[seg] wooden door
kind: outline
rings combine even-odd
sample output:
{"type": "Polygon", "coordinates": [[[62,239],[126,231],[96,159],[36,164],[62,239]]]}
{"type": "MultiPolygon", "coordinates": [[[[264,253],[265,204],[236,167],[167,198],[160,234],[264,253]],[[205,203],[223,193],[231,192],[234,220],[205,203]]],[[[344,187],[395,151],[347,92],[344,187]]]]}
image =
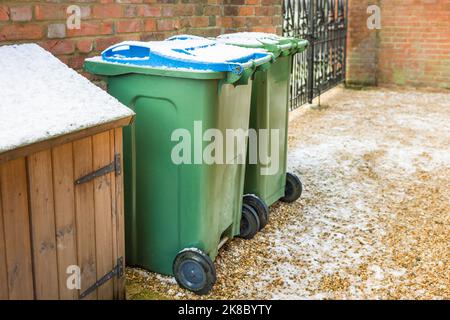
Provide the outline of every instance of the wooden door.
{"type": "MultiPolygon", "coordinates": [[[[119,259],[124,257],[123,174],[112,170],[77,185],[76,180],[122,159],[122,129],[113,129],[92,136],[64,144],[17,159],[0,164],[0,299],[78,299],[82,293],[115,268],[119,259]],[[81,290],[67,288],[67,281],[74,267],[79,267],[81,272],[81,290]]],[[[124,275],[113,277],[87,295],[84,299],[124,299],[124,275]]],[[[114,168],[122,168],[114,164],[114,168]]]]}

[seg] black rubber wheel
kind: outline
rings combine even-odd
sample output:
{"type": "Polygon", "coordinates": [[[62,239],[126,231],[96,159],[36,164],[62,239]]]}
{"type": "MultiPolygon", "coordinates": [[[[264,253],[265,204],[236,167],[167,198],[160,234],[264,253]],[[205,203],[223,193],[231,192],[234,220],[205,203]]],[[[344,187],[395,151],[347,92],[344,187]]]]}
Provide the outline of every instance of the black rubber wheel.
{"type": "Polygon", "coordinates": [[[179,252],[174,260],[173,267],[173,271],[176,280],[180,287],[187,289],[199,295],[204,295],[210,292],[216,281],[216,272],[214,264],[209,256],[198,249],[186,249],[179,252]]]}
{"type": "Polygon", "coordinates": [[[301,196],[302,192],[302,184],[299,178],[294,174],[287,172],[286,177],[285,196],[283,198],[279,199],[284,202],[291,203],[297,200],[301,196]]]}
{"type": "Polygon", "coordinates": [[[262,199],[257,196],[253,194],[248,194],[243,196],[243,203],[248,205],[250,206],[255,210],[258,215],[260,223],[260,230],[264,228],[267,224],[269,219],[269,209],[267,205],[262,199]]]}
{"type": "Polygon", "coordinates": [[[242,214],[240,226],[240,237],[246,239],[251,239],[256,235],[260,228],[260,223],[258,215],[254,209],[250,206],[246,204],[243,204],[242,209],[242,214]]]}

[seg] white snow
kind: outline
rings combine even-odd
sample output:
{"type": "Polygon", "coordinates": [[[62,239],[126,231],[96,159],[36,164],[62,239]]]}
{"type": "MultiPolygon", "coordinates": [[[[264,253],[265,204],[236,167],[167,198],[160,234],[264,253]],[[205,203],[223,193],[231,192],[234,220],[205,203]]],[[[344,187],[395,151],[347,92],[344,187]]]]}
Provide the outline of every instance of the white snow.
{"type": "Polygon", "coordinates": [[[217,40],[225,43],[239,45],[258,46],[262,44],[277,44],[281,40],[286,38],[274,34],[258,32],[237,32],[239,33],[225,34],[221,35],[217,37],[217,40]]]}
{"type": "MultiPolygon", "coordinates": [[[[121,49],[125,49],[130,46],[148,47],[152,53],[153,51],[155,54],[182,61],[188,61],[212,63],[222,63],[247,57],[251,58],[256,53],[268,53],[267,51],[259,49],[251,49],[228,45],[211,40],[205,39],[191,39],[187,40],[155,41],[148,42],[130,41],[121,42],[107,49],[103,52],[110,50],[117,51],[116,48],[121,49]]],[[[116,57],[121,58],[120,53],[116,57]]],[[[125,60],[133,60],[128,58],[125,60]]]]}
{"type": "MultiPolygon", "coordinates": [[[[201,70],[192,68],[184,67],[176,67],[176,68],[164,66],[156,66],[158,67],[146,65],[136,65],[131,64],[126,66],[133,67],[150,69],[163,70],[181,71],[186,72],[205,73],[209,73],[214,72],[216,71],[209,69],[205,69],[201,70]]],[[[107,64],[118,65],[122,65],[124,64],[120,62],[110,61],[106,61],[100,56],[96,56],[89,58],[85,59],[85,61],[89,61],[97,63],[107,64]]],[[[131,61],[135,60],[139,59],[135,59],[131,58],[133,59],[126,59],[131,61]]]]}
{"type": "Polygon", "coordinates": [[[20,147],[123,118],[134,114],[132,110],[126,107],[117,100],[76,72],[68,67],[51,54],[35,44],[0,46],[0,153],[20,147]]]}

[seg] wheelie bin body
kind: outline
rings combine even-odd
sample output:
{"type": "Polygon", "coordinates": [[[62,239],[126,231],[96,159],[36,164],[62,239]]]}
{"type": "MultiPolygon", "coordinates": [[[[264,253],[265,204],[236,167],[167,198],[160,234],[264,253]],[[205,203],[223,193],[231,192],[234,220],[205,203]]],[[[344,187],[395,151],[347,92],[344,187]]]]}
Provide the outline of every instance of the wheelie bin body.
{"type": "MultiPolygon", "coordinates": [[[[198,251],[212,260],[216,257],[220,244],[240,233],[240,226],[245,170],[245,165],[241,163],[205,163],[202,158],[204,147],[212,142],[201,139],[206,129],[217,129],[225,134],[226,129],[248,129],[251,93],[251,77],[255,70],[267,66],[274,57],[270,54],[247,49],[243,51],[230,50],[226,45],[217,45],[208,39],[166,43],[158,42],[126,42],[111,47],[103,52],[102,56],[86,60],[85,69],[106,79],[108,92],[137,113],[135,123],[124,131],[125,212],[126,224],[126,263],[168,275],[174,275],[174,261],[179,253],[191,248],[194,253],[198,251]],[[186,148],[180,151],[181,141],[186,148]],[[214,54],[222,56],[215,59],[214,54]],[[179,156],[174,160],[174,154],[179,156]]],[[[194,274],[198,267],[184,264],[186,270],[194,274]]]]}
{"type": "Polygon", "coordinates": [[[258,138],[258,149],[267,150],[268,159],[257,159],[257,161],[248,161],[246,170],[244,194],[255,195],[265,202],[268,207],[280,199],[290,202],[300,196],[301,190],[301,183],[297,177],[287,172],[287,150],[290,76],[292,69],[293,55],[304,50],[308,45],[308,41],[292,38],[286,38],[271,34],[253,32],[245,32],[241,33],[227,34],[218,37],[217,41],[243,47],[264,49],[274,54],[275,60],[270,69],[259,72],[255,72],[251,100],[250,129],[254,129],[258,138]],[[267,139],[261,135],[261,129],[266,129],[267,139]],[[277,130],[278,134],[271,134],[273,129],[277,130]],[[275,149],[273,154],[271,149],[275,149]]]}

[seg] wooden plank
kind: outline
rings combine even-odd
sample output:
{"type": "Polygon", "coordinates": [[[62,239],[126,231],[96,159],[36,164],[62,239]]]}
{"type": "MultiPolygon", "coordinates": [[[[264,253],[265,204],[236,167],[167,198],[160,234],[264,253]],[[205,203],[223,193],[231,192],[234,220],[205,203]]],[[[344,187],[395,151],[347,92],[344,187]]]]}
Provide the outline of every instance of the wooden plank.
{"type": "MultiPolygon", "coordinates": [[[[100,278],[112,270],[114,266],[113,262],[112,239],[112,223],[111,200],[111,173],[95,178],[94,183],[95,222],[96,247],[97,257],[96,255],[97,274],[97,278],[100,278]]],[[[94,171],[111,163],[110,154],[110,148],[109,131],[93,136],[93,159],[94,171]]],[[[104,299],[109,300],[113,299],[113,281],[109,281],[98,288],[98,299],[104,299]]]]}
{"type": "MultiPolygon", "coordinates": [[[[117,217],[116,194],[116,178],[115,173],[111,173],[111,202],[112,224],[112,238],[113,260],[114,265],[118,259],[117,238],[117,217]]],[[[110,145],[110,161],[113,161],[115,156],[115,133],[114,129],[109,131],[110,145]]],[[[114,294],[113,298],[118,300],[119,279],[116,277],[114,277],[113,282],[113,290],[114,294]]]]}
{"type": "Polygon", "coordinates": [[[32,232],[33,255],[35,299],[59,299],[58,280],[58,272],[56,248],[55,226],[53,192],[51,150],[47,150],[32,155],[27,158],[28,164],[29,193],[30,201],[30,209],[32,232]]]}
{"type": "Polygon", "coordinates": [[[67,268],[72,265],[78,265],[77,257],[76,234],[75,207],[74,182],[72,143],[70,143],[55,147],[52,151],[54,196],[55,215],[57,250],[60,299],[66,300],[78,298],[78,290],[68,289],[67,284],[67,268]]]}
{"type": "MultiPolygon", "coordinates": [[[[94,197],[94,186],[93,181],[92,181],[75,186],[76,222],[76,230],[78,258],[78,264],[81,269],[81,293],[92,285],[97,281],[96,272],[96,250],[94,197]]],[[[93,171],[92,139],[89,137],[73,142],[74,169],[74,178],[77,179],[93,171]]],[[[83,299],[97,299],[97,291],[95,291],[83,299]]]]}
{"type": "Polygon", "coordinates": [[[34,299],[34,294],[32,268],[31,243],[30,232],[27,187],[26,165],[24,157],[5,163],[0,166],[0,188],[2,191],[2,205],[5,243],[6,249],[6,256],[8,275],[8,281],[9,299],[34,299]]]}
{"type": "Polygon", "coordinates": [[[130,116],[110,122],[105,123],[95,127],[83,129],[78,131],[72,132],[68,134],[52,138],[47,140],[41,141],[14,149],[3,152],[0,152],[0,163],[2,163],[22,157],[26,156],[64,144],[77,140],[92,136],[92,135],[106,131],[115,128],[123,126],[130,124],[133,120],[135,116],[130,116]]]}
{"type": "MultiPolygon", "coordinates": [[[[123,178],[124,174],[123,169],[123,153],[122,128],[116,128],[115,131],[115,153],[121,154],[121,163],[122,173],[116,176],[116,188],[117,226],[117,248],[118,256],[125,258],[125,242],[124,209],[123,178]]],[[[125,299],[125,276],[121,277],[123,278],[118,279],[118,299],[125,299]]]]}
{"type": "MultiPolygon", "coordinates": [[[[7,271],[6,252],[5,239],[3,223],[2,197],[2,191],[0,186],[0,285],[0,300],[7,300],[9,295],[8,294],[8,280],[7,275],[8,275],[7,271]]],[[[1,169],[0,171],[0,182],[1,180],[1,169]]]]}

